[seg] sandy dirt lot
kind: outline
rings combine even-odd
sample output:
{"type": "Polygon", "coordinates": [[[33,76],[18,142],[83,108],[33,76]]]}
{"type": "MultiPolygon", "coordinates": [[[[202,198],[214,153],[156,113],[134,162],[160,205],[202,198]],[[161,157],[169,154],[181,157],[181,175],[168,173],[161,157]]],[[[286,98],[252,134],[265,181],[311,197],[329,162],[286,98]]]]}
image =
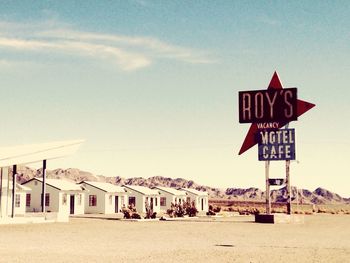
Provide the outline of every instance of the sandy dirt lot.
{"type": "Polygon", "coordinates": [[[129,222],[117,220],[85,219],[74,218],[68,223],[17,225],[0,225],[0,262],[297,262],[350,262],[350,215],[328,215],[324,214],[319,215],[305,216],[305,224],[277,224],[273,225],[257,224],[253,222],[253,217],[249,216],[209,219],[202,218],[189,222],[129,222]]]}

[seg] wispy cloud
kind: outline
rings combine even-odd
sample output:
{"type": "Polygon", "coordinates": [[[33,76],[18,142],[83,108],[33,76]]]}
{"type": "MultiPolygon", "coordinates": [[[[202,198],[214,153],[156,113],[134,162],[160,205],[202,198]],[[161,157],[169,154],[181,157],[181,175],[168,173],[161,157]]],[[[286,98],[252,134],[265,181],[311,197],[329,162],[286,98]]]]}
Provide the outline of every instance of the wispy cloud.
{"type": "Polygon", "coordinates": [[[258,17],[258,20],[264,24],[268,25],[269,26],[280,26],[281,24],[282,23],[278,20],[268,16],[269,15],[262,14],[262,15],[258,17]]]}
{"type": "Polygon", "coordinates": [[[44,26],[41,24],[29,24],[31,25],[0,21],[0,49],[10,49],[11,51],[38,52],[42,53],[53,52],[58,52],[89,57],[96,59],[102,59],[115,64],[121,69],[127,71],[135,70],[149,66],[156,61],[160,59],[176,60],[185,63],[205,64],[214,62],[206,53],[191,49],[170,44],[155,38],[145,37],[134,37],[112,34],[104,34],[74,30],[67,27],[58,27],[53,24],[44,26]]]}

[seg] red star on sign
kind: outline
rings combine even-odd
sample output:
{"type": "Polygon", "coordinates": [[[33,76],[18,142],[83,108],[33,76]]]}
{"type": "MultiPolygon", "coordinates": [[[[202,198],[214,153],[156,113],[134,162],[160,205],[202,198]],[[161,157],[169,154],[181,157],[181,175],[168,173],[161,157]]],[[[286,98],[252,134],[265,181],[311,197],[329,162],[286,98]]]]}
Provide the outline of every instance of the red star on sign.
{"type": "MultiPolygon", "coordinates": [[[[255,139],[255,135],[259,129],[258,128],[257,123],[253,123],[250,127],[243,143],[239,152],[239,156],[240,155],[252,147],[257,143],[255,139]]],[[[302,100],[297,99],[297,114],[298,118],[300,116],[315,106],[316,105],[302,100]]],[[[283,89],[282,85],[278,76],[277,72],[275,71],[269,85],[267,89],[277,89],[275,90],[283,89]]],[[[288,121],[278,122],[278,128],[282,128],[284,126],[288,123],[288,121]]]]}

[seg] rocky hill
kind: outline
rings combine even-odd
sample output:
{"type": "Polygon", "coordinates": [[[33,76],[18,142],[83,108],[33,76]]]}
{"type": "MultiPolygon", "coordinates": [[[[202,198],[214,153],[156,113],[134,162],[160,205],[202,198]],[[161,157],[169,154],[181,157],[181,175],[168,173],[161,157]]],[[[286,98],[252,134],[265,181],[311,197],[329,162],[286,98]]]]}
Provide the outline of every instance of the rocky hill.
{"type": "MultiPolygon", "coordinates": [[[[47,178],[60,179],[62,178],[71,181],[75,182],[79,182],[84,180],[93,181],[106,181],[105,177],[93,175],[92,173],[79,170],[79,169],[74,168],[70,168],[68,169],[63,169],[47,170],[46,172],[47,178]]],[[[42,177],[42,169],[32,169],[28,167],[21,166],[17,168],[17,175],[18,173],[17,180],[20,184],[21,183],[25,182],[34,177],[42,177]]]]}
{"type": "MultiPolygon", "coordinates": [[[[139,185],[148,187],[161,186],[177,188],[193,188],[201,191],[205,191],[209,193],[210,198],[215,199],[227,199],[241,201],[249,201],[264,202],[265,198],[265,192],[257,188],[249,188],[245,189],[239,188],[215,188],[208,186],[200,185],[191,180],[187,180],[182,178],[176,178],[176,179],[159,176],[150,177],[146,179],[141,177],[123,178],[118,176],[116,177],[106,177],[99,175],[93,175],[92,173],[73,168],[63,169],[47,170],[47,178],[63,178],[75,182],[80,182],[85,180],[92,181],[109,182],[118,185],[139,185]]],[[[298,200],[304,203],[315,204],[350,204],[350,198],[344,198],[323,188],[317,188],[314,192],[304,189],[297,189],[292,186],[292,200],[298,198],[298,200]]],[[[42,169],[32,169],[28,167],[19,167],[17,181],[22,183],[34,177],[42,177],[42,169]]],[[[276,190],[272,190],[270,195],[273,202],[283,202],[287,200],[286,187],[276,190]]]]}

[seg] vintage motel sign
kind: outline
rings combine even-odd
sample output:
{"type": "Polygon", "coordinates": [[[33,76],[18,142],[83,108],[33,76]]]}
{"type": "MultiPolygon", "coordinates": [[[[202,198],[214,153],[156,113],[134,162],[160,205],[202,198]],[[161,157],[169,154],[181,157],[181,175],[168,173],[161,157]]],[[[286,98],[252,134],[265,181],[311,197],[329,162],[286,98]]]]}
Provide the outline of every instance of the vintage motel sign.
{"type": "MultiPolygon", "coordinates": [[[[239,152],[239,156],[259,142],[256,139],[256,135],[259,129],[259,125],[264,125],[264,123],[254,122],[253,122],[250,127],[244,140],[239,152]]],[[[316,105],[299,99],[297,99],[297,105],[296,107],[297,117],[301,116],[303,114],[315,106],[316,105]]],[[[277,72],[274,72],[273,76],[268,86],[267,90],[274,90],[280,92],[285,89],[283,87],[277,74],[277,72]]],[[[282,120],[280,121],[275,122],[275,127],[273,128],[281,128],[290,122],[287,120],[282,120]]]]}
{"type": "Polygon", "coordinates": [[[278,160],[295,160],[295,129],[282,129],[280,130],[263,130],[259,131],[258,136],[258,149],[259,161],[278,160]]]}
{"type": "Polygon", "coordinates": [[[292,121],[297,120],[297,88],[285,88],[287,89],[277,90],[275,89],[265,90],[243,91],[239,92],[239,123],[251,123],[274,122],[280,122],[284,121],[288,122],[292,121]]]}
{"type": "MultiPolygon", "coordinates": [[[[279,185],[285,182],[287,191],[287,213],[291,215],[291,195],[290,172],[290,160],[295,160],[295,134],[294,129],[280,129],[296,119],[316,105],[297,99],[297,88],[291,88],[284,89],[275,71],[266,91],[265,90],[243,91],[239,92],[239,119],[240,123],[252,123],[239,152],[239,156],[259,142],[259,160],[265,160],[266,200],[266,214],[270,217],[271,210],[270,185],[279,185]],[[286,180],[269,179],[270,160],[286,160],[286,180]]],[[[256,217],[256,220],[261,220],[256,217]]]]}

